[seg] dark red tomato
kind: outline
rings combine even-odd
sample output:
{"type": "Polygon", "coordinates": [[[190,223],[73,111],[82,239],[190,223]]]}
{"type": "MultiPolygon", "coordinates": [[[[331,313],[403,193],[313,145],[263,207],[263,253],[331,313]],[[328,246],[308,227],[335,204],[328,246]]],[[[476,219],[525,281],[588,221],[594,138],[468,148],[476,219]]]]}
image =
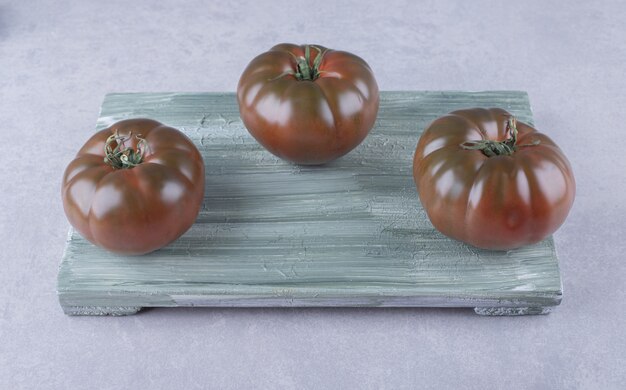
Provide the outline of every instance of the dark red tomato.
{"type": "Polygon", "coordinates": [[[269,151],[278,157],[300,164],[323,164],[346,154],[362,142],[374,125],[379,105],[379,90],[372,71],[366,62],[358,56],[342,51],[337,51],[314,45],[280,44],[252,60],[243,73],[239,82],[237,94],[241,118],[252,136],[269,151]]]}
{"type": "Polygon", "coordinates": [[[150,119],[132,119],[118,122],[106,129],[99,131],[87,141],[67,168],[63,177],[62,194],[64,209],[71,224],[89,241],[113,252],[125,254],[144,254],[165,246],[183,234],[195,221],[203,200],[204,188],[204,165],[200,153],[191,141],[180,131],[150,119]]]}
{"type": "Polygon", "coordinates": [[[414,158],[413,172],[420,199],[433,225],[445,235],[481,248],[501,250],[511,249],[540,241],[554,232],[564,221],[573,203],[575,192],[575,182],[569,162],[557,145],[548,137],[528,125],[516,121],[507,111],[497,108],[488,109],[477,108],[455,111],[436,120],[426,128],[419,141],[414,158]]]}

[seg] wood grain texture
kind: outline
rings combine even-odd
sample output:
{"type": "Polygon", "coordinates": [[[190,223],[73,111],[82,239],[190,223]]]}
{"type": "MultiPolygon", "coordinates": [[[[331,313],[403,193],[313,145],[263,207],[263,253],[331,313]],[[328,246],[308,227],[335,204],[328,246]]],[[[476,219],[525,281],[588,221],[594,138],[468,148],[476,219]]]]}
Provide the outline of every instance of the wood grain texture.
{"type": "Polygon", "coordinates": [[[58,276],[58,295],[66,314],[132,314],[142,307],[207,306],[404,306],[473,307],[480,314],[540,314],[561,302],[561,283],[555,249],[552,238],[531,246],[505,252],[481,250],[450,239],[435,231],[421,207],[412,178],[412,156],[422,130],[434,119],[450,111],[466,107],[502,107],[517,116],[519,120],[533,124],[527,93],[515,91],[483,92],[450,92],[383,92],[376,126],[363,144],[344,157],[322,167],[304,167],[286,163],[264,150],[248,133],[240,121],[235,96],[231,93],[117,93],[106,95],[97,124],[97,130],[125,118],[148,117],[180,129],[192,139],[203,155],[206,168],[206,192],[203,207],[194,226],[176,242],[149,255],[134,257],[114,255],[90,244],[71,229],[58,276]]]}

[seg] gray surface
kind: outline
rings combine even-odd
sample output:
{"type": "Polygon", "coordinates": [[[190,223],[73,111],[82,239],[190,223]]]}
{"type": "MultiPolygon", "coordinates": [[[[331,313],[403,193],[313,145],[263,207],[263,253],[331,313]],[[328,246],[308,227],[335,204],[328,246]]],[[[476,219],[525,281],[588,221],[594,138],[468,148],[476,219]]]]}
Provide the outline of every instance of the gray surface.
{"type": "Polygon", "coordinates": [[[561,303],[561,282],[553,239],[549,238],[537,244],[508,251],[485,251],[447,238],[434,229],[418,199],[412,175],[414,148],[424,128],[438,117],[463,107],[502,107],[525,123],[533,124],[528,95],[522,91],[451,92],[434,91],[381,92],[377,123],[363,143],[345,157],[321,167],[296,166],[271,155],[249,135],[240,118],[235,93],[111,93],[104,98],[97,124],[98,131],[126,118],[149,117],[179,129],[191,139],[203,156],[207,178],[204,204],[193,227],[173,244],[144,256],[118,256],[96,247],[72,230],[59,272],[58,296],[66,314],[127,314],[132,307],[221,306],[295,306],[417,306],[490,308],[479,313],[505,314],[500,308],[532,308],[528,310],[511,310],[512,314],[543,313],[543,308],[561,303]]]}
{"type": "Polygon", "coordinates": [[[371,388],[552,388],[619,389],[626,380],[624,359],[625,341],[626,163],[621,137],[626,130],[626,22],[626,7],[623,2],[431,2],[419,4],[388,1],[366,4],[357,1],[303,11],[300,3],[291,1],[270,5],[253,1],[235,4],[190,2],[174,6],[161,2],[149,7],[143,2],[7,1],[0,3],[0,128],[4,144],[0,158],[0,225],[2,241],[0,280],[0,388],[313,388],[318,387],[371,388]],[[555,236],[566,297],[560,307],[548,316],[484,318],[463,309],[155,309],[136,316],[116,318],[66,317],[59,309],[55,290],[56,276],[68,226],[62,212],[59,193],[62,172],[96,120],[104,93],[114,91],[234,91],[239,75],[251,57],[279,41],[314,42],[362,54],[375,71],[381,89],[528,90],[533,105],[535,124],[561,145],[574,167],[579,191],[571,215],[555,236]]]}

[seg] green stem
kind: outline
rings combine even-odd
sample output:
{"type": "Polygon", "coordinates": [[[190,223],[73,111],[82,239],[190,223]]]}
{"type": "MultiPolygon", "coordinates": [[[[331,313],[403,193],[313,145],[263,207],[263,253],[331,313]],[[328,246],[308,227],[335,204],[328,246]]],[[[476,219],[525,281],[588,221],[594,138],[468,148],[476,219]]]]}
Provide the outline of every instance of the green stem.
{"type": "Polygon", "coordinates": [[[130,169],[142,163],[145,152],[148,148],[147,140],[141,138],[141,134],[134,137],[138,140],[136,149],[127,148],[124,143],[132,138],[132,132],[127,136],[120,136],[116,130],[116,133],[108,137],[105,143],[104,152],[105,153],[104,162],[116,169],[130,169]],[[115,148],[111,145],[115,143],[115,148]]]}
{"type": "Polygon", "coordinates": [[[296,64],[296,71],[292,70],[284,72],[271,80],[275,80],[281,78],[286,75],[291,75],[300,81],[313,81],[317,79],[322,72],[319,67],[326,52],[316,46],[306,45],[305,48],[305,53],[303,57],[296,57],[293,53],[289,52],[292,56],[296,64]],[[311,64],[311,47],[319,52],[314,60],[311,64]]]}
{"type": "Polygon", "coordinates": [[[488,157],[501,156],[510,156],[516,151],[519,146],[533,146],[539,144],[539,140],[534,140],[531,144],[517,145],[518,130],[516,124],[517,122],[515,117],[512,116],[508,118],[505,133],[508,133],[508,137],[504,141],[484,140],[477,140],[467,141],[459,145],[464,149],[469,150],[478,150],[488,157]]]}

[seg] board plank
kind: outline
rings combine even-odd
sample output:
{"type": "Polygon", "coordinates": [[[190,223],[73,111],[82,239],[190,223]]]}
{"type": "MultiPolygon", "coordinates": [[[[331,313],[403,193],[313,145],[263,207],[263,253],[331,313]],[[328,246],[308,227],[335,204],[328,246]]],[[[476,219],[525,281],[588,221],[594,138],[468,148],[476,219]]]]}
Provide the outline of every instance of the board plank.
{"type": "Polygon", "coordinates": [[[479,314],[494,315],[544,314],[560,303],[562,292],[557,256],[552,238],[512,251],[484,251],[445,237],[434,229],[420,204],[412,178],[412,157],[420,134],[430,121],[455,109],[471,107],[502,107],[517,116],[519,120],[533,124],[527,93],[517,91],[455,92],[382,92],[379,113],[374,129],[362,144],[343,158],[321,167],[296,166],[270,155],[250,136],[240,120],[234,93],[114,93],[106,95],[96,127],[97,131],[125,118],[148,117],[179,129],[191,138],[203,155],[206,168],[206,192],[202,209],[193,227],[176,242],[146,256],[123,256],[111,254],[87,242],[71,228],[58,275],[58,296],[65,313],[72,315],[132,314],[144,307],[208,306],[361,306],[469,307],[479,314]]]}

